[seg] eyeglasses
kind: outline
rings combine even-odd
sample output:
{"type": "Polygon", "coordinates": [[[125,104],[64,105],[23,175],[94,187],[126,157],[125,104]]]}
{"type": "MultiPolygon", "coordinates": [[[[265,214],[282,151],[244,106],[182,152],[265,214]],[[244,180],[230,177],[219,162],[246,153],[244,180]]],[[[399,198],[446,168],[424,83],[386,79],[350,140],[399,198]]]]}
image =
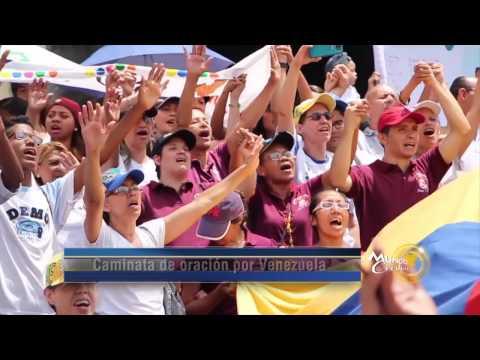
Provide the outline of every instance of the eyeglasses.
{"type": "Polygon", "coordinates": [[[292,152],[290,151],[286,151],[282,152],[273,152],[269,154],[268,155],[269,158],[274,161],[278,161],[283,157],[291,158],[294,156],[292,152]]]}
{"type": "Polygon", "coordinates": [[[134,185],[136,186],[129,187],[125,186],[121,186],[116,189],[112,191],[107,193],[108,195],[115,194],[115,195],[120,194],[129,194],[134,192],[138,192],[140,190],[138,186],[134,185]]]}
{"type": "Polygon", "coordinates": [[[315,112],[306,117],[306,119],[308,119],[310,118],[315,121],[319,121],[320,119],[324,118],[327,120],[331,120],[332,116],[332,114],[328,112],[320,113],[322,112],[315,112]]]}
{"type": "Polygon", "coordinates": [[[325,201],[321,201],[314,210],[314,214],[317,210],[322,209],[331,209],[334,207],[341,210],[349,210],[350,206],[350,204],[345,202],[339,202],[325,201]]]}
{"type": "Polygon", "coordinates": [[[14,135],[17,140],[25,140],[26,138],[30,138],[34,143],[34,144],[38,146],[42,144],[43,140],[43,139],[31,133],[28,133],[24,131],[19,131],[21,130],[13,132],[9,135],[8,134],[8,138],[12,138],[14,135]]]}
{"type": "Polygon", "coordinates": [[[336,129],[336,130],[340,130],[344,128],[344,122],[342,120],[339,120],[335,121],[332,125],[332,127],[336,129]]]}

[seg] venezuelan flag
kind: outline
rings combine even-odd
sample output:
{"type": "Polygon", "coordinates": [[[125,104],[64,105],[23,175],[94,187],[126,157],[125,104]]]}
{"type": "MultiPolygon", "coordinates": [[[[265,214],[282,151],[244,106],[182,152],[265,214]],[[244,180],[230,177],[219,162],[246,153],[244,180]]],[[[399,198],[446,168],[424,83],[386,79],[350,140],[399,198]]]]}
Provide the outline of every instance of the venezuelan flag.
{"type": "MultiPolygon", "coordinates": [[[[480,314],[480,170],[475,170],[462,176],[455,181],[439,189],[429,197],[418,203],[387,225],[375,238],[363,256],[369,258],[374,247],[378,244],[383,250],[384,256],[394,256],[397,250],[403,246],[414,245],[421,247],[429,257],[430,267],[421,280],[423,285],[437,305],[439,314],[480,314]]],[[[239,286],[237,293],[237,305],[239,314],[329,314],[344,315],[361,313],[359,290],[360,283],[344,284],[332,284],[326,283],[301,285],[247,284],[239,286]]]]}

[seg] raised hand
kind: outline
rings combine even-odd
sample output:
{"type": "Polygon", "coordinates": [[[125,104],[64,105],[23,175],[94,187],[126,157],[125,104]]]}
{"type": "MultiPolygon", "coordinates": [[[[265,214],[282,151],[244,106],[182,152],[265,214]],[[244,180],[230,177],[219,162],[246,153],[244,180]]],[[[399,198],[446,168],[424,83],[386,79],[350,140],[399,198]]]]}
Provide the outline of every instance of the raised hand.
{"type": "Polygon", "coordinates": [[[186,68],[189,74],[196,75],[194,76],[199,76],[203,73],[207,71],[212,60],[212,58],[206,56],[206,45],[192,45],[192,54],[189,54],[185,47],[183,48],[185,56],[186,68]]]}
{"type": "Polygon", "coordinates": [[[375,87],[380,84],[381,78],[381,77],[380,73],[376,72],[373,72],[371,76],[369,77],[368,82],[368,89],[371,89],[375,87]]]}
{"type": "Polygon", "coordinates": [[[348,77],[348,75],[349,69],[344,64],[340,64],[336,66],[335,67],[333,71],[336,75],[338,79],[338,83],[337,86],[343,89],[349,88],[350,84],[348,77]]]}
{"type": "Polygon", "coordinates": [[[28,106],[30,110],[34,110],[35,112],[39,112],[46,107],[53,97],[53,93],[48,93],[48,83],[42,79],[34,79],[32,83],[28,87],[28,106]]]}
{"type": "Polygon", "coordinates": [[[163,77],[165,73],[165,68],[163,64],[154,64],[150,72],[146,81],[142,81],[142,84],[139,90],[137,105],[141,107],[145,111],[153,107],[157,101],[168,84],[168,80],[161,82],[163,77]]]}
{"type": "Polygon", "coordinates": [[[275,84],[279,82],[281,78],[281,68],[277,54],[273,46],[270,49],[271,70],[271,72],[269,80],[270,83],[275,83],[275,84]]]}
{"type": "Polygon", "coordinates": [[[124,76],[124,80],[121,84],[123,90],[123,94],[125,98],[133,94],[136,81],[137,77],[135,72],[130,70],[128,70],[123,74],[124,76]]]}
{"type": "Polygon", "coordinates": [[[442,84],[443,82],[444,84],[444,68],[442,64],[440,63],[431,63],[430,65],[433,71],[435,77],[438,82],[442,84]]]}
{"type": "Polygon", "coordinates": [[[364,118],[368,117],[369,106],[367,101],[364,99],[358,100],[351,103],[347,108],[345,112],[345,123],[349,126],[353,126],[354,128],[358,128],[364,118]]]}
{"type": "Polygon", "coordinates": [[[427,86],[431,86],[438,80],[436,80],[434,72],[430,64],[428,64],[424,62],[420,62],[415,65],[415,76],[427,86]]]}
{"type": "Polygon", "coordinates": [[[134,71],[128,70],[124,72],[121,72],[117,70],[112,71],[107,77],[106,82],[106,91],[108,92],[113,88],[120,93],[122,98],[127,97],[133,94],[135,83],[136,85],[136,74],[134,71]]]}
{"type": "Polygon", "coordinates": [[[228,80],[224,87],[223,92],[228,94],[230,93],[238,87],[242,83],[242,79],[244,79],[246,81],[247,74],[242,74],[238,76],[233,78],[233,79],[228,80]]]}
{"type": "Polygon", "coordinates": [[[78,166],[80,165],[80,163],[74,155],[69,151],[67,152],[62,152],[59,154],[60,158],[60,161],[63,165],[67,172],[68,172],[74,169],[78,166]]]}
{"type": "Polygon", "coordinates": [[[110,132],[116,124],[112,121],[107,124],[105,122],[104,108],[98,103],[94,106],[90,101],[87,104],[82,106],[82,111],[78,114],[82,135],[84,141],[87,154],[101,150],[110,132]]]}
{"type": "Polygon", "coordinates": [[[6,64],[7,62],[7,58],[10,52],[11,51],[7,50],[1,55],[0,60],[0,72],[6,64]]]}
{"type": "Polygon", "coordinates": [[[324,86],[325,92],[329,92],[338,87],[338,85],[339,79],[337,74],[333,72],[328,72],[326,75],[326,79],[324,83],[324,86]]]}
{"type": "Polygon", "coordinates": [[[280,63],[286,63],[290,64],[294,58],[291,46],[289,45],[277,45],[274,47],[278,57],[280,63]]]}
{"type": "Polygon", "coordinates": [[[237,100],[238,100],[246,85],[247,74],[242,74],[235,78],[231,86],[233,87],[231,91],[231,98],[237,100]]]}
{"type": "Polygon", "coordinates": [[[107,123],[112,122],[118,122],[120,118],[120,114],[121,100],[118,98],[112,98],[104,103],[104,111],[106,120],[105,120],[107,123]]]}
{"type": "Polygon", "coordinates": [[[243,164],[244,162],[252,173],[258,168],[259,162],[259,154],[263,146],[263,136],[258,136],[245,129],[239,129],[237,134],[243,138],[240,144],[238,151],[240,155],[243,159],[243,164]]]}
{"type": "Polygon", "coordinates": [[[294,64],[300,67],[310,63],[318,62],[323,58],[319,57],[313,58],[310,55],[310,49],[314,46],[312,45],[302,45],[300,48],[292,61],[292,64],[294,64]]]}

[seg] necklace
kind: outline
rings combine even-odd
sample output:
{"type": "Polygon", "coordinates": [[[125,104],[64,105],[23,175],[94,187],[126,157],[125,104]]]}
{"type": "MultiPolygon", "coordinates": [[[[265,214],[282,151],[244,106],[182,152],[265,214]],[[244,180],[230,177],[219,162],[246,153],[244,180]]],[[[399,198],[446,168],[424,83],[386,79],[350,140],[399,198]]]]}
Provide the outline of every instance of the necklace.
{"type": "Polygon", "coordinates": [[[283,226],[284,228],[282,234],[282,243],[289,247],[293,247],[294,246],[293,241],[294,223],[294,219],[292,210],[291,203],[288,203],[286,211],[282,211],[278,210],[280,214],[283,218],[283,226]]]}

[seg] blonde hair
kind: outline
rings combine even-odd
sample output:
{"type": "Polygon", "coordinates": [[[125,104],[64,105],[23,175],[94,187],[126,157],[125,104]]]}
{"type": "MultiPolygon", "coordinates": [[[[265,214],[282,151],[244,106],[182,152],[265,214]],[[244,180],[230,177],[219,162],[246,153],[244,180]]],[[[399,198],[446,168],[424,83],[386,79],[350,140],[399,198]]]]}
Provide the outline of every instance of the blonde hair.
{"type": "Polygon", "coordinates": [[[61,143],[59,142],[51,142],[44,144],[40,145],[39,150],[38,164],[40,165],[41,164],[53,154],[56,153],[68,153],[69,151],[67,147],[61,143]]]}

